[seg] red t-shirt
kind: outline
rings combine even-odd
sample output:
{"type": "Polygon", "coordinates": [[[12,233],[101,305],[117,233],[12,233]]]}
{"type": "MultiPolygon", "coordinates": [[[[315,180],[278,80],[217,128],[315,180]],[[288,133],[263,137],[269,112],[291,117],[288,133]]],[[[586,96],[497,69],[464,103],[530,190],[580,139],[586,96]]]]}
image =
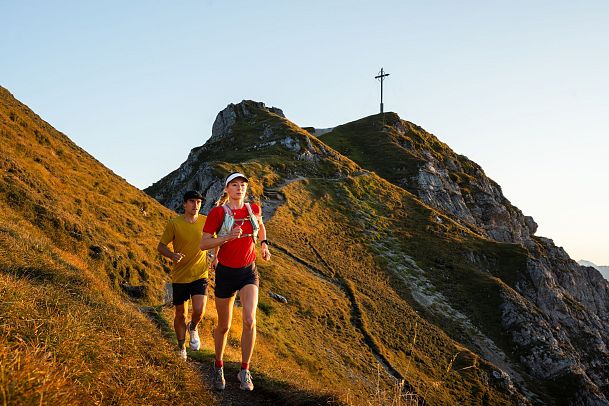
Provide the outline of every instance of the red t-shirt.
{"type": "MultiPolygon", "coordinates": [[[[222,265],[233,268],[240,268],[248,265],[255,261],[256,257],[255,246],[253,237],[248,236],[229,241],[219,247],[218,260],[222,265]]],[[[214,234],[219,231],[223,222],[225,213],[223,207],[219,206],[212,209],[208,214],[203,230],[204,233],[214,234]]],[[[235,226],[240,224],[244,234],[252,234],[253,230],[252,224],[249,220],[249,214],[245,205],[240,209],[232,210],[235,220],[235,226]]],[[[260,216],[260,208],[255,204],[251,204],[252,211],[256,216],[260,216]]]]}

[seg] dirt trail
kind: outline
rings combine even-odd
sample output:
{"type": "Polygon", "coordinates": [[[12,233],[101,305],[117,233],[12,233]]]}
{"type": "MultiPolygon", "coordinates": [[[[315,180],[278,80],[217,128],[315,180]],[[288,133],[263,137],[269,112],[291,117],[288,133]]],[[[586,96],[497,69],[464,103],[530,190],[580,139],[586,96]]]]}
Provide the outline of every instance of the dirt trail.
{"type": "Polygon", "coordinates": [[[252,392],[240,390],[237,378],[237,374],[239,370],[239,365],[233,365],[230,363],[225,363],[225,370],[226,388],[222,391],[218,391],[213,388],[212,383],[213,374],[212,369],[212,362],[202,362],[189,358],[188,362],[192,362],[200,371],[207,388],[221,406],[252,405],[276,405],[279,399],[271,393],[265,390],[261,384],[257,384],[255,374],[252,374],[255,388],[252,392]]]}

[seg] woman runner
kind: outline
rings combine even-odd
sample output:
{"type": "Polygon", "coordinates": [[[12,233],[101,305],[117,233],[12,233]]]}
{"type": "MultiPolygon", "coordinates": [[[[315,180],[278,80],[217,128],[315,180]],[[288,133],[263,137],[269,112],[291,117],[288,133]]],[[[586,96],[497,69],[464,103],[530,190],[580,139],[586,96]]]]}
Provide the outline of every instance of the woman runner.
{"type": "Polygon", "coordinates": [[[216,259],[215,300],[218,317],[218,325],[214,332],[215,351],[214,386],[217,390],[223,390],[225,386],[223,367],[223,356],[232,319],[232,315],[236,292],[238,292],[243,309],[243,327],[241,341],[241,369],[238,375],[240,389],[252,391],[254,387],[249,369],[249,364],[251,359],[256,338],[256,312],[258,300],[259,279],[255,264],[256,255],[255,248],[256,239],[260,241],[262,258],[268,261],[270,257],[265,227],[262,221],[261,212],[259,205],[245,203],[248,181],[246,175],[236,172],[226,177],[224,194],[209,213],[204,226],[200,247],[202,251],[218,248],[216,259]]]}

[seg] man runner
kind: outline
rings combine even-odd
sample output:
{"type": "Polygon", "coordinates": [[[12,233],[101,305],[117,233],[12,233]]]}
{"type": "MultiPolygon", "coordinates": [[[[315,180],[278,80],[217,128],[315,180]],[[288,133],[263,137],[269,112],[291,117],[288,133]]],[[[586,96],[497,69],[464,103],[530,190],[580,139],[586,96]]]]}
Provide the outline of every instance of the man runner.
{"type": "Polygon", "coordinates": [[[199,213],[204,198],[199,192],[191,190],[185,193],[183,197],[184,214],[170,219],[166,226],[157,248],[160,253],[173,261],[173,268],[171,274],[173,293],[173,303],[175,310],[174,327],[178,342],[178,353],[180,358],[186,360],[187,356],[185,345],[186,330],[189,331],[190,340],[189,344],[192,351],[198,351],[200,347],[200,339],[197,331],[197,327],[203,316],[207,302],[208,286],[208,273],[207,252],[200,249],[199,245],[202,235],[202,229],[207,217],[199,213]],[[192,303],[192,312],[191,321],[186,325],[186,318],[188,311],[187,301],[190,299],[192,303]],[[171,243],[173,251],[167,246],[171,243]]]}

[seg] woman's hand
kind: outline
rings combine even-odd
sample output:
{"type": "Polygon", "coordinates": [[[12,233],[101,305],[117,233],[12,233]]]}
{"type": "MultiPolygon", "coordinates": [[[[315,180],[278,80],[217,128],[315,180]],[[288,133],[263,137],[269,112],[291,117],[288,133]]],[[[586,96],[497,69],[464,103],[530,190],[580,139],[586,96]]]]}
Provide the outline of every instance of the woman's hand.
{"type": "Polygon", "coordinates": [[[239,226],[235,227],[234,227],[226,237],[227,238],[227,242],[232,240],[240,238],[243,232],[242,228],[239,226]]]}
{"type": "Polygon", "coordinates": [[[264,244],[261,249],[262,254],[262,258],[267,261],[269,261],[271,257],[271,255],[268,246],[265,244],[264,244]]]}

